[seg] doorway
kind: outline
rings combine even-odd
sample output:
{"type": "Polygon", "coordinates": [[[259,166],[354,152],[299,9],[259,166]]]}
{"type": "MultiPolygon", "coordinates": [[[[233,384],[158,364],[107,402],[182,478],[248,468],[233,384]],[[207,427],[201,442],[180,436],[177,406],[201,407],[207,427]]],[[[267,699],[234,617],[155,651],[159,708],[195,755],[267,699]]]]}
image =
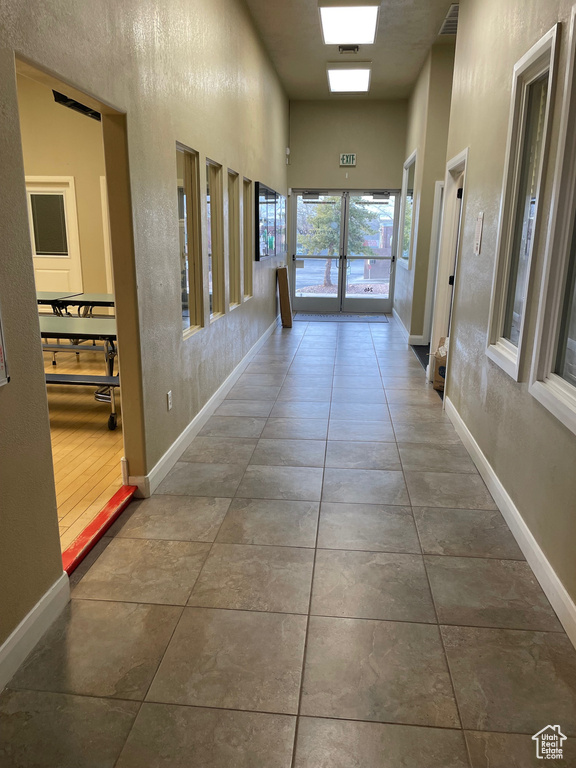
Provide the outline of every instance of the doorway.
{"type": "Polygon", "coordinates": [[[463,199],[465,184],[468,150],[466,149],[447,163],[438,262],[432,324],[431,343],[432,351],[437,348],[441,338],[450,336],[451,324],[453,312],[462,224],[463,208],[463,199]]]}
{"type": "Polygon", "coordinates": [[[125,116],[26,62],[16,61],[16,79],[29,228],[44,365],[57,507],[64,567],[75,565],[81,553],[90,550],[90,537],[101,534],[107,519],[127,497],[128,459],[137,474],[143,474],[142,407],[134,261],[125,122],[125,116]],[[120,367],[123,387],[131,392],[127,407],[120,409],[120,367]],[[114,291],[114,273],[123,289],[117,297],[114,291]],[[122,365],[116,352],[122,336],[122,365]]]}
{"type": "Polygon", "coordinates": [[[293,236],[294,250],[292,264],[293,307],[296,311],[342,313],[388,313],[392,312],[394,273],[398,224],[398,191],[306,191],[294,192],[293,221],[293,236]]]}

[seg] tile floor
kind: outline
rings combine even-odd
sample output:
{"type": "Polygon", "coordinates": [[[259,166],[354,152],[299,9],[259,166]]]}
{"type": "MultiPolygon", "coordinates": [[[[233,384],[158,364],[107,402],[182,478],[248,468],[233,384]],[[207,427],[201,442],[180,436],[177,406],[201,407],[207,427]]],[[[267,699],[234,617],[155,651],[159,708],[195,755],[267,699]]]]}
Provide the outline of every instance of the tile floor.
{"type": "Polygon", "coordinates": [[[567,737],[563,767],[576,767],[576,654],[443,410],[439,396],[424,383],[422,367],[394,324],[328,323],[297,323],[292,330],[279,330],[268,340],[152,498],[132,505],[73,576],[73,600],[0,697],[0,765],[4,768],[400,768],[526,768],[539,765],[531,736],[548,724],[559,724],[567,737]]]}

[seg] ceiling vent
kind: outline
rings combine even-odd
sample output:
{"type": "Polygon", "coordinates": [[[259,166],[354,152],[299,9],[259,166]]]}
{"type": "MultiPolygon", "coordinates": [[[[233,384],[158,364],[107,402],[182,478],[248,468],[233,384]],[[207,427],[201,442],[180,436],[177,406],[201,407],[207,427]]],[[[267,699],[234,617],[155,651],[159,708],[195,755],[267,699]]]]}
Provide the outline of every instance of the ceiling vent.
{"type": "Polygon", "coordinates": [[[359,51],[359,46],[357,45],[340,45],[339,48],[339,53],[342,54],[346,54],[348,55],[353,54],[357,54],[359,51]]]}
{"type": "Polygon", "coordinates": [[[440,36],[445,35],[455,35],[457,32],[458,24],[459,4],[456,3],[451,5],[446,16],[439,33],[440,36]]]}

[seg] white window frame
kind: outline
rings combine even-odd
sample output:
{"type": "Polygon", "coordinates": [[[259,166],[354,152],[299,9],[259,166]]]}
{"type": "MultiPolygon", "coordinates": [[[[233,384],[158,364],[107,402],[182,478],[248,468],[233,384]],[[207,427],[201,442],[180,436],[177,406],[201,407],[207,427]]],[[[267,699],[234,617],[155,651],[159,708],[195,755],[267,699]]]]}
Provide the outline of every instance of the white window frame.
{"type": "Polygon", "coordinates": [[[414,150],[405,161],[403,167],[403,176],[400,203],[398,236],[397,251],[397,263],[402,265],[406,269],[411,271],[413,264],[413,257],[416,247],[418,211],[418,203],[416,193],[417,150],[414,150]],[[413,198],[412,221],[408,258],[402,256],[403,249],[402,248],[404,221],[409,170],[412,165],[414,166],[414,181],[413,198]]]}
{"type": "Polygon", "coordinates": [[[567,274],[575,225],[576,209],[576,97],[572,94],[576,83],[576,6],[572,8],[568,45],[568,56],[564,86],[560,132],[550,219],[544,261],[529,387],[529,392],[571,431],[576,435],[576,388],[554,372],[558,345],[562,312],[565,298],[567,274]]]}
{"type": "Polygon", "coordinates": [[[550,116],[554,82],[558,24],[556,24],[515,64],[513,73],[512,94],[502,195],[501,202],[496,264],[493,281],[486,354],[517,382],[520,377],[520,369],[526,333],[526,319],[534,260],[533,255],[535,243],[538,239],[542,185],[545,172],[550,136],[550,116]],[[529,253],[524,294],[525,298],[520,325],[520,332],[517,346],[503,337],[504,320],[510,275],[510,270],[518,200],[522,154],[524,146],[529,87],[546,72],[548,72],[548,89],[543,134],[543,143],[539,167],[537,171],[536,200],[533,235],[529,253]]]}

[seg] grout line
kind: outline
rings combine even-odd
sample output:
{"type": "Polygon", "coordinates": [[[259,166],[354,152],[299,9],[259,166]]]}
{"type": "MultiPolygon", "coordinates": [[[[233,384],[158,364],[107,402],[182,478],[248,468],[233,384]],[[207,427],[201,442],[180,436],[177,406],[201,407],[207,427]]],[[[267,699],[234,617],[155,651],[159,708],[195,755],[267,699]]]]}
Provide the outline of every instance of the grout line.
{"type": "MultiPolygon", "coordinates": [[[[316,613],[302,613],[294,611],[267,610],[255,608],[245,608],[231,607],[172,604],[173,603],[151,603],[140,600],[126,600],[106,598],[83,597],[71,598],[76,602],[140,605],[182,609],[182,612],[188,609],[216,611],[225,611],[266,614],[284,616],[290,615],[297,616],[306,616],[339,620],[342,619],[361,622],[365,621],[398,624],[406,624],[424,626],[436,626],[449,628],[453,627],[484,631],[527,632],[543,635],[565,635],[564,630],[538,629],[522,627],[511,627],[445,622],[429,622],[403,619],[374,617],[347,616],[316,613]]],[[[423,557],[415,553],[409,553],[415,556],[423,557]]]]}
{"type": "MultiPolygon", "coordinates": [[[[301,710],[304,687],[304,678],[307,655],[310,624],[310,620],[312,613],[312,605],[316,563],[318,548],[318,543],[322,499],[324,488],[325,467],[323,471],[320,500],[319,500],[315,542],[310,585],[310,592],[308,604],[308,610],[304,640],[304,647],[303,651],[297,712],[297,717],[295,726],[291,765],[294,768],[295,764],[297,743],[299,731],[299,719],[301,714],[301,710]]],[[[326,443],[325,454],[325,461],[326,459],[327,445],[326,443]]]]}
{"type": "MultiPolygon", "coordinates": [[[[438,634],[444,658],[457,713],[466,748],[469,762],[470,758],[465,738],[464,738],[462,717],[453,677],[449,662],[439,619],[437,606],[428,571],[425,559],[423,556],[423,564],[429,591],[436,618],[436,622],[438,629],[438,634]]],[[[416,525],[417,535],[422,548],[422,543],[420,539],[420,533],[416,525]]]]}
{"type": "MultiPolygon", "coordinates": [[[[327,552],[362,552],[366,554],[399,555],[424,555],[428,557],[465,559],[472,560],[497,560],[515,563],[525,563],[526,559],[519,557],[497,557],[493,555],[477,555],[437,552],[417,552],[413,550],[399,549],[366,549],[334,546],[330,547],[317,547],[327,552]]],[[[103,536],[102,539],[119,539],[133,541],[173,541],[185,544],[227,544],[240,547],[269,547],[283,549],[300,549],[309,550],[314,549],[314,545],[296,544],[267,544],[263,542],[228,541],[208,541],[201,539],[184,539],[166,538],[162,536],[149,537],[145,536],[120,536],[121,530],[113,536],[103,536]]],[[[384,504],[362,504],[360,506],[385,507],[393,506],[412,511],[409,504],[400,505],[384,504]]],[[[255,501],[286,501],[290,503],[299,504],[299,500],[289,499],[255,499],[255,501]]],[[[496,512],[497,510],[473,510],[465,510],[465,512],[496,512]]],[[[302,504],[320,504],[320,501],[303,501],[302,504]]],[[[327,504],[341,504],[342,502],[335,501],[323,503],[327,504]]],[[[154,605],[165,605],[165,603],[154,603],[154,605]]]]}
{"type": "MultiPolygon", "coordinates": [[[[295,719],[297,715],[291,712],[286,712],[250,709],[243,709],[232,707],[218,707],[211,705],[194,704],[151,700],[141,701],[119,697],[104,696],[80,693],[73,693],[58,691],[42,691],[36,692],[59,696],[70,696],[88,699],[102,700],[144,705],[150,704],[194,710],[199,709],[220,712],[232,712],[286,717],[295,719]]],[[[458,731],[463,730],[467,732],[482,733],[493,733],[507,735],[513,735],[531,737],[531,732],[492,730],[484,730],[476,728],[459,729],[452,726],[442,726],[438,725],[404,722],[389,720],[368,720],[360,718],[340,717],[316,714],[312,715],[300,715],[301,718],[356,723],[364,723],[376,725],[396,725],[400,727],[411,728],[433,729],[439,731],[458,731]]],[[[36,689],[24,688],[13,689],[7,688],[12,691],[36,691],[36,689]]]]}
{"type": "Polygon", "coordinates": [[[116,766],[124,750],[135,725],[137,719],[140,713],[151,686],[158,672],[160,666],[165,656],[167,650],[173,638],[184,612],[184,606],[182,609],[174,625],[172,632],[163,652],[159,659],[154,672],[150,679],[150,681],[144,694],[141,701],[139,702],[139,706],[133,721],[115,761],[113,766],[116,766]]]}

